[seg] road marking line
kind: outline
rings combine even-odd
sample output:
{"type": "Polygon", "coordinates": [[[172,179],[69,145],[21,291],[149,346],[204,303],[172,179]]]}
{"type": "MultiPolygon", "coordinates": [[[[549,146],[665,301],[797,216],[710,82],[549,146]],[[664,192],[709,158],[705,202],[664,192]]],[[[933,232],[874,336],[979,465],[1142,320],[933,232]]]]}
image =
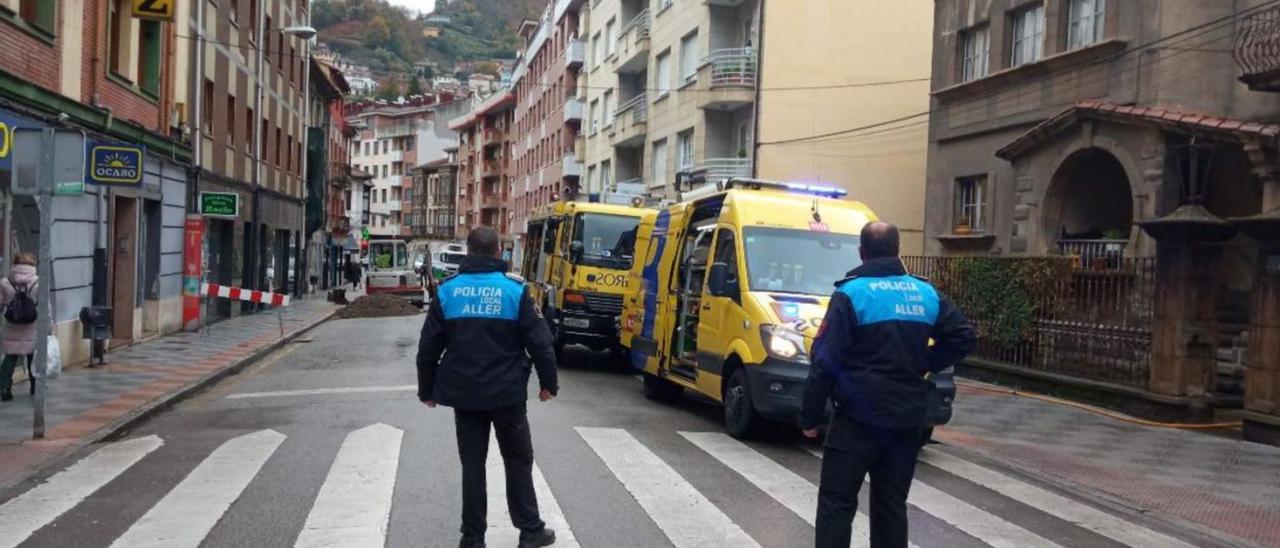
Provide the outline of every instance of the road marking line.
{"type": "Polygon", "coordinates": [[[379,386],[359,387],[343,387],[278,391],[252,392],[227,395],[224,399],[245,399],[321,395],[344,394],[390,392],[417,391],[418,385],[379,386]]]}
{"type": "MultiPolygon", "coordinates": [[[[722,433],[708,432],[678,432],[682,436],[788,508],[811,525],[815,525],[818,500],[818,488],[802,477],[744,444],[722,433]]],[[[852,546],[863,548],[869,546],[869,522],[864,509],[860,509],[853,522],[852,546]]],[[[919,548],[913,543],[911,548],[919,548]]]]}
{"type": "Polygon", "coordinates": [[[75,506],[153,451],[163,445],[163,441],[155,435],[126,441],[108,444],[51,477],[44,483],[0,505],[0,548],[12,548],[22,543],[35,532],[75,506]]]}
{"type": "Polygon", "coordinates": [[[1192,548],[1193,545],[1140,526],[1104,512],[1000,473],[927,447],[922,453],[921,460],[928,464],[988,488],[1012,499],[1127,545],[1139,548],[1155,547],[1182,548],[1192,548]]]}
{"type": "MultiPolygon", "coordinates": [[[[1029,546],[1044,547],[1060,547],[1060,545],[972,505],[947,493],[929,486],[918,480],[913,480],[908,497],[908,503],[927,513],[996,548],[1021,548],[1029,546]]],[[[823,451],[806,445],[806,450],[820,459],[823,458],[823,451]]]]}
{"type": "Polygon", "coordinates": [[[114,547],[197,547],[257,474],[286,437],[275,430],[261,430],[234,438],[224,443],[210,454],[175,487],[110,546],[114,547]]]}
{"type": "MultiPolygon", "coordinates": [[[[508,507],[505,486],[505,470],[496,438],[492,436],[486,462],[486,486],[489,515],[488,519],[487,544],[495,546],[516,546],[519,541],[519,531],[512,523],[508,507]]],[[[556,546],[578,547],[579,545],[563,514],[540,469],[535,462],[532,470],[533,480],[538,502],[540,516],[547,526],[557,532],[556,546]]]]}
{"type": "Polygon", "coordinates": [[[321,547],[384,548],[403,434],[401,430],[381,423],[377,423],[352,432],[344,440],[312,507],[294,547],[321,547]]]}
{"type": "Polygon", "coordinates": [[[745,532],[660,458],[623,429],[578,427],[576,431],[587,443],[677,548],[692,548],[732,546],[737,547],[759,547],[756,541],[745,532]]]}

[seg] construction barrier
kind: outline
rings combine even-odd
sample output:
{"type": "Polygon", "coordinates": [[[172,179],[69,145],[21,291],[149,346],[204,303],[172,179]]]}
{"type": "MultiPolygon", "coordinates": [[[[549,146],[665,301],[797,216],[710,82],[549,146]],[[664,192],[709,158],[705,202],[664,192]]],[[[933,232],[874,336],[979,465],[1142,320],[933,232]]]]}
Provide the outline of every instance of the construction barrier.
{"type": "Polygon", "coordinates": [[[200,296],[224,298],[276,306],[287,306],[290,301],[289,295],[248,289],[206,283],[201,285],[200,296]]]}

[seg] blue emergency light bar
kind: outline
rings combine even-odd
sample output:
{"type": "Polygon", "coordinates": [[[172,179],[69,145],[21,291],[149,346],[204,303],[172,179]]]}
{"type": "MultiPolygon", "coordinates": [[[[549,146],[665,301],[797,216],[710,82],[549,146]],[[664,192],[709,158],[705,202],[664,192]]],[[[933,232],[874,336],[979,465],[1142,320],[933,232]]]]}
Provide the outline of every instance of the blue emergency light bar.
{"type": "Polygon", "coordinates": [[[841,198],[848,195],[847,191],[843,189],[829,186],[813,185],[801,183],[783,182],[741,178],[729,179],[723,186],[727,189],[737,187],[762,189],[766,188],[806,194],[820,197],[841,198]]]}

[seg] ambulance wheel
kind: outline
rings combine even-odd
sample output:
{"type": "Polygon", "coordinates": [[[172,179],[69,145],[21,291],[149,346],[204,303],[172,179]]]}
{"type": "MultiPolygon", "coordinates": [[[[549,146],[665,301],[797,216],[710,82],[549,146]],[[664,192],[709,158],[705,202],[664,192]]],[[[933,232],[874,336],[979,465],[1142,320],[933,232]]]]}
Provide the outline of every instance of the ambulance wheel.
{"type": "Polygon", "coordinates": [[[672,402],[678,400],[681,396],[683,392],[683,387],[652,374],[646,373],[643,374],[642,387],[643,395],[648,399],[663,402],[672,402]]]}
{"type": "Polygon", "coordinates": [[[757,413],[747,384],[745,371],[740,367],[734,370],[724,391],[723,397],[726,429],[731,436],[741,439],[749,437],[763,420],[757,413]]]}

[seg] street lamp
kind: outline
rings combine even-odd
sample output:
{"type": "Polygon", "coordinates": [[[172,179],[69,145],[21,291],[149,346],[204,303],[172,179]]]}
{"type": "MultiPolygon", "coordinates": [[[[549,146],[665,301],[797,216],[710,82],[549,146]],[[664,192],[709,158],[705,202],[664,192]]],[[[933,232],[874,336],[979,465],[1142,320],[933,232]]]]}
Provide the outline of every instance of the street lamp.
{"type": "MultiPolygon", "coordinates": [[[[260,194],[261,178],[263,158],[262,141],[262,125],[260,120],[253,120],[253,152],[256,159],[253,172],[253,208],[250,227],[249,244],[249,262],[246,266],[250,274],[250,283],[246,284],[250,289],[261,289],[262,252],[259,248],[261,243],[260,224],[260,194]]],[[[314,38],[318,32],[312,26],[290,26],[269,30],[265,28],[265,17],[259,17],[259,35],[264,37],[257,50],[258,54],[255,66],[255,112],[257,116],[264,116],[262,105],[264,89],[263,80],[263,67],[267,42],[265,38],[268,32],[297,37],[307,41],[314,38]]],[[[304,103],[303,108],[305,113],[307,107],[304,103]]],[[[283,268],[288,269],[287,261],[283,268]]]]}

